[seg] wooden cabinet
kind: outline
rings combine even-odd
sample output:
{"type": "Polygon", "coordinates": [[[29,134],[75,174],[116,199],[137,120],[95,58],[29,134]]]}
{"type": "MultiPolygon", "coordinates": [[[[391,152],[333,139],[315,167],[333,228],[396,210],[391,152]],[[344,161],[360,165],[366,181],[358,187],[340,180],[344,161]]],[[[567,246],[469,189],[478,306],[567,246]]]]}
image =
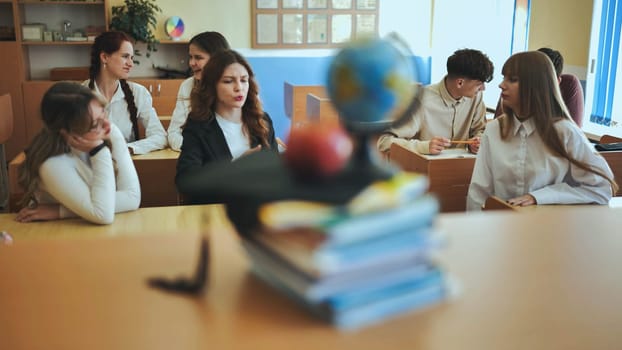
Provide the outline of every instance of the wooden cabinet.
{"type": "Polygon", "coordinates": [[[157,112],[158,116],[171,116],[174,110],[180,84],[183,82],[183,79],[131,79],[131,80],[144,86],[148,89],[152,96],[153,100],[153,105],[157,112]]]}
{"type": "Polygon", "coordinates": [[[26,64],[25,80],[50,80],[50,70],[54,68],[65,67],[88,66],[90,61],[90,48],[93,41],[86,41],[86,35],[104,31],[108,29],[108,0],[68,1],[34,0],[14,0],[16,5],[16,18],[17,40],[22,44],[22,61],[26,64]],[[43,32],[38,38],[36,29],[23,30],[25,26],[41,23],[43,32]],[[85,41],[76,41],[79,32],[85,41]]]}

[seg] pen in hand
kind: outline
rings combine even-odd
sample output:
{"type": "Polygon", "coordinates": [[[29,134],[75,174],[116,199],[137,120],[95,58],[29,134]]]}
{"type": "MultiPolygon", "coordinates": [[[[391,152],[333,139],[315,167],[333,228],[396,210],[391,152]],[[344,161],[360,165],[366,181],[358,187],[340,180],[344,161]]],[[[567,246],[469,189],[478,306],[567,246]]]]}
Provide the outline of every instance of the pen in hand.
{"type": "Polygon", "coordinates": [[[474,144],[478,141],[474,140],[451,140],[450,143],[455,144],[474,144]]]}

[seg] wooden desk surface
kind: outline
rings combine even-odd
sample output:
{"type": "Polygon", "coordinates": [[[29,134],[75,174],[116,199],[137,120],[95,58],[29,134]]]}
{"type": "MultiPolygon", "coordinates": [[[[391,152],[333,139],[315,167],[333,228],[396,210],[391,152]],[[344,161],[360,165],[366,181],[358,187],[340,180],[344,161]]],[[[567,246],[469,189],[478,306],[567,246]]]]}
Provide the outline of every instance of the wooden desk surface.
{"type": "Polygon", "coordinates": [[[147,153],[147,154],[136,155],[132,155],[132,158],[134,161],[139,160],[150,160],[159,159],[166,160],[171,159],[176,161],[178,159],[180,152],[175,151],[169,148],[163,149],[147,153]]]}
{"type": "MultiPolygon", "coordinates": [[[[584,349],[618,349],[622,341],[622,274],[620,268],[622,209],[582,208],[563,208],[524,213],[498,212],[440,215],[437,226],[449,236],[448,247],[441,252],[440,260],[462,285],[462,293],[456,300],[353,333],[341,333],[311,316],[300,306],[253,277],[235,234],[225,220],[209,220],[211,257],[209,290],[199,297],[173,295],[147,288],[145,278],[156,275],[174,276],[191,274],[198,247],[196,234],[105,237],[81,240],[17,240],[13,246],[0,246],[0,338],[5,349],[307,349],[584,349]]],[[[137,211],[144,220],[160,216],[163,212],[154,209],[137,211]]],[[[222,216],[222,210],[215,209],[214,217],[222,216]]],[[[189,209],[201,211],[201,206],[189,209]]]]}
{"type": "Polygon", "coordinates": [[[199,233],[205,231],[205,223],[210,221],[223,226],[222,221],[227,222],[222,211],[224,210],[221,205],[205,205],[203,206],[178,206],[141,208],[136,211],[116,214],[113,225],[96,225],[78,218],[43,222],[21,223],[14,220],[15,213],[0,214],[0,230],[10,233],[16,242],[27,240],[47,238],[51,239],[64,238],[86,238],[145,235],[163,233],[199,233]]]}

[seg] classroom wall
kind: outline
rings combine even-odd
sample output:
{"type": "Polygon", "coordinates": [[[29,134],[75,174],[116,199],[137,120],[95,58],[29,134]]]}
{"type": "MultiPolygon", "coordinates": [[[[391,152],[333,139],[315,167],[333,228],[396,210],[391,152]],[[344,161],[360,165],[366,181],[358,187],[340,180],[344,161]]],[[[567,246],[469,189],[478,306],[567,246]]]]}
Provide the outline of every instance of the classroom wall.
{"type": "MultiPolygon", "coordinates": [[[[194,35],[205,30],[216,30],[226,36],[233,48],[244,54],[253,66],[261,87],[261,95],[264,106],[274,120],[277,136],[284,138],[289,130],[290,123],[284,112],[283,92],[282,88],[284,80],[300,85],[323,84],[327,65],[334,51],[328,50],[250,50],[251,42],[250,32],[251,0],[157,0],[164,13],[159,16],[156,38],[166,39],[163,27],[164,21],[171,16],[181,16],[187,29],[181,39],[188,40],[194,35]]],[[[531,0],[531,13],[529,35],[529,49],[536,49],[543,46],[549,46],[561,51],[566,61],[565,71],[578,75],[580,79],[585,79],[593,0],[531,0]]],[[[403,10],[403,2],[399,0],[381,0],[380,5],[380,28],[381,35],[393,29],[404,35],[406,40],[413,49],[415,61],[419,70],[418,78],[423,83],[430,83],[430,54],[428,50],[432,36],[431,31],[431,21],[413,20],[413,12],[403,10]]],[[[412,0],[420,13],[429,13],[432,19],[432,8],[434,1],[424,0],[412,0]]],[[[123,4],[123,0],[110,0],[110,6],[123,4]]],[[[136,76],[141,76],[140,67],[136,71],[136,76]]],[[[456,27],[447,30],[460,29],[456,27]]],[[[460,23],[455,26],[468,24],[460,23]]]]}
{"type": "MultiPolygon", "coordinates": [[[[276,135],[284,140],[289,132],[290,121],[285,113],[283,95],[283,85],[285,81],[300,85],[324,85],[326,80],[326,71],[331,58],[337,52],[331,49],[313,50],[261,50],[251,49],[250,23],[251,13],[251,0],[158,0],[157,4],[162,8],[163,13],[159,16],[156,34],[157,39],[167,39],[163,24],[169,16],[181,16],[185,25],[185,31],[181,39],[187,41],[193,36],[205,30],[213,30],[221,32],[228,40],[232,46],[246,57],[253,68],[260,87],[260,95],[264,108],[273,118],[276,135]]],[[[416,68],[417,80],[424,84],[430,83],[430,59],[428,50],[430,37],[431,0],[416,0],[415,6],[422,20],[413,21],[413,14],[404,10],[398,0],[386,0],[380,5],[379,32],[383,36],[387,33],[395,31],[400,33],[413,51],[412,59],[416,68]]],[[[142,64],[133,68],[132,77],[139,77],[153,74],[152,64],[177,69],[184,57],[171,56],[163,46],[159,52],[154,54],[151,59],[141,58],[142,64]]],[[[123,4],[123,0],[110,0],[110,7],[123,4]]],[[[144,45],[139,44],[137,48],[144,50],[144,45]]]]}
{"type": "Polygon", "coordinates": [[[576,74],[580,79],[584,80],[586,76],[593,5],[593,0],[531,0],[531,13],[529,33],[529,50],[535,50],[541,47],[550,47],[559,50],[565,58],[565,72],[576,74]]]}
{"type": "MultiPolygon", "coordinates": [[[[158,17],[158,30],[156,34],[156,38],[161,39],[167,38],[163,24],[169,16],[178,16],[182,18],[186,28],[181,40],[188,40],[194,35],[207,30],[213,30],[221,32],[229,41],[232,46],[236,48],[249,48],[251,45],[250,36],[251,0],[156,0],[158,6],[162,9],[162,13],[158,17]]],[[[124,0],[109,0],[110,7],[124,4],[124,0]]]]}

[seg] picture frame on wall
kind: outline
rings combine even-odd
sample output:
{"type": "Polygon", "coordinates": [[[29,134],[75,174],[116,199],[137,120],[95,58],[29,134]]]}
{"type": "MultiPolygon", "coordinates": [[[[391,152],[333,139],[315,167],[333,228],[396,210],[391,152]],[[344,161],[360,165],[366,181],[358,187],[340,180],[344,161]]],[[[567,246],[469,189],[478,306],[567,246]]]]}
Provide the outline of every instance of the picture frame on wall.
{"type": "Polygon", "coordinates": [[[21,28],[22,34],[22,41],[43,41],[43,34],[46,28],[45,24],[36,23],[32,24],[23,24],[21,28]]]}

